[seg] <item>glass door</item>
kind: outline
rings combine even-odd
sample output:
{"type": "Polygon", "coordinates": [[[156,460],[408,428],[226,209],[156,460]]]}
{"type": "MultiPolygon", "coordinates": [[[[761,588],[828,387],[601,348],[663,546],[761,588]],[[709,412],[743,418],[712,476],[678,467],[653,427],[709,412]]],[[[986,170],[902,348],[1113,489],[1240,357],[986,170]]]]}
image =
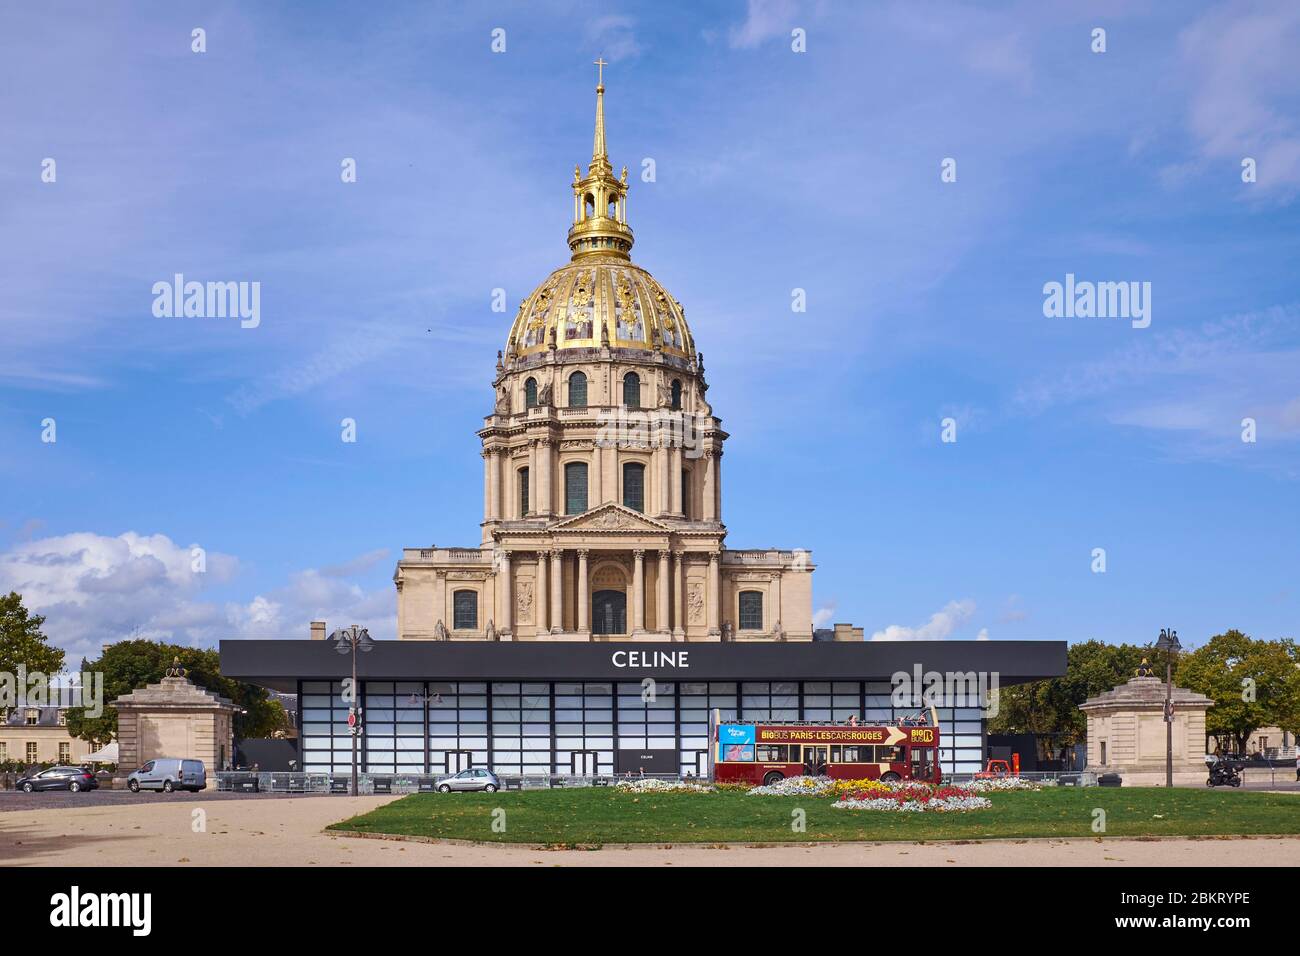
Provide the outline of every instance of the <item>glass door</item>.
{"type": "Polygon", "coordinates": [[[468,769],[471,765],[471,751],[447,751],[445,759],[445,771],[450,774],[459,772],[461,770],[468,769]]]}

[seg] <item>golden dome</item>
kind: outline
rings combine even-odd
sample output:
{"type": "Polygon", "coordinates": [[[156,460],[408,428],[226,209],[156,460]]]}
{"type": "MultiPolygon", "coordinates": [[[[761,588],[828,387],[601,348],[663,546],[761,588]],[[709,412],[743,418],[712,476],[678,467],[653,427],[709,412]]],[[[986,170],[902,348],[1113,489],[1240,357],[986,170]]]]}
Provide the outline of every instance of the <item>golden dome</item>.
{"type": "Polygon", "coordinates": [[[598,77],[596,117],[593,155],[585,178],[575,166],[573,183],[574,219],[567,237],[573,260],[553,272],[522,303],[507,340],[506,355],[522,356],[554,349],[612,347],[662,351],[690,360],[695,348],[680,304],[647,272],[630,261],[633,233],[626,220],[627,169],[617,178],[607,158],[603,103],[603,60],[596,61],[602,72],[598,77]]]}
{"type": "Polygon", "coordinates": [[[525,355],[555,349],[615,347],[662,351],[689,359],[694,355],[694,345],[680,306],[649,273],[624,258],[587,256],[556,269],[522,304],[510,332],[506,354],[525,355]]]}

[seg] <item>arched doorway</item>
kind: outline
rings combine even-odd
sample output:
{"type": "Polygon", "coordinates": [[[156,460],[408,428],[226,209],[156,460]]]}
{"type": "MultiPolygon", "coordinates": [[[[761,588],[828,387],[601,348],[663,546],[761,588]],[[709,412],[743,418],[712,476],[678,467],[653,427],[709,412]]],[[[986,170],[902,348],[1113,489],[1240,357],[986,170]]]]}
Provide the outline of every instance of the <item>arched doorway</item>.
{"type": "Polygon", "coordinates": [[[627,633],[626,618],[626,595],[622,590],[596,590],[592,597],[592,633],[598,635],[621,634],[627,633]]]}

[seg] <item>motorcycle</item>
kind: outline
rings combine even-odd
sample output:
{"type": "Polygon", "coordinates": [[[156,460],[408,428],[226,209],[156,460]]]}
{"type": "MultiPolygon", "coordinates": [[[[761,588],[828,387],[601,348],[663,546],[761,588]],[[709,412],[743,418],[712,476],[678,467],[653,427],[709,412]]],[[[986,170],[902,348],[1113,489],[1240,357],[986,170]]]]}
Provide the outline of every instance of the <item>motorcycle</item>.
{"type": "Polygon", "coordinates": [[[1210,766],[1207,787],[1228,786],[1239,787],[1243,784],[1239,766],[1235,764],[1226,762],[1220,762],[1210,766]]]}

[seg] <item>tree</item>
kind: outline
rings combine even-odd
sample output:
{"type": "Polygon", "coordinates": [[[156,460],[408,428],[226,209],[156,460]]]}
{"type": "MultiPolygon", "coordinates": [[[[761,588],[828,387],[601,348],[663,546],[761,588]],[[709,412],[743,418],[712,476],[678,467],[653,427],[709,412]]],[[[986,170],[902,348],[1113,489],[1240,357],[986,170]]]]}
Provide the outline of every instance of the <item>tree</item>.
{"type": "Polygon", "coordinates": [[[23,604],[21,595],[13,591],[0,598],[0,672],[16,674],[20,664],[29,672],[41,672],[47,675],[56,674],[62,669],[66,652],[48,644],[48,638],[41,630],[45,616],[29,614],[23,604]]]}
{"type": "Polygon", "coordinates": [[[1300,723],[1300,659],[1295,642],[1289,639],[1273,641],[1255,640],[1236,629],[1212,637],[1204,646],[1179,658],[1176,667],[1175,683],[1211,697],[1216,704],[1207,713],[1206,724],[1207,734],[1232,738],[1235,752],[1244,753],[1250,736],[1257,728],[1274,726],[1294,733],[1300,723]]]}
{"type": "Polygon", "coordinates": [[[1066,673],[1060,677],[999,689],[999,712],[988,724],[988,733],[1025,733],[1058,735],[1057,743],[1063,747],[1084,741],[1086,733],[1086,717],[1079,707],[1084,701],[1131,678],[1149,649],[1126,644],[1112,645],[1096,640],[1073,644],[1068,648],[1066,673]]]}
{"type": "Polygon", "coordinates": [[[242,709],[234,718],[234,734],[237,739],[269,736],[288,727],[289,721],[283,706],[266,689],[220,676],[218,651],[198,649],[144,640],[127,640],[108,646],[98,660],[84,663],[83,670],[103,673],[105,706],[100,717],[88,717],[82,708],[70,708],[67,712],[68,732],[99,746],[113,738],[117,731],[117,711],[107,703],[147,684],[160,682],[175,658],[186,669],[188,678],[196,685],[229,699],[242,709]]]}

